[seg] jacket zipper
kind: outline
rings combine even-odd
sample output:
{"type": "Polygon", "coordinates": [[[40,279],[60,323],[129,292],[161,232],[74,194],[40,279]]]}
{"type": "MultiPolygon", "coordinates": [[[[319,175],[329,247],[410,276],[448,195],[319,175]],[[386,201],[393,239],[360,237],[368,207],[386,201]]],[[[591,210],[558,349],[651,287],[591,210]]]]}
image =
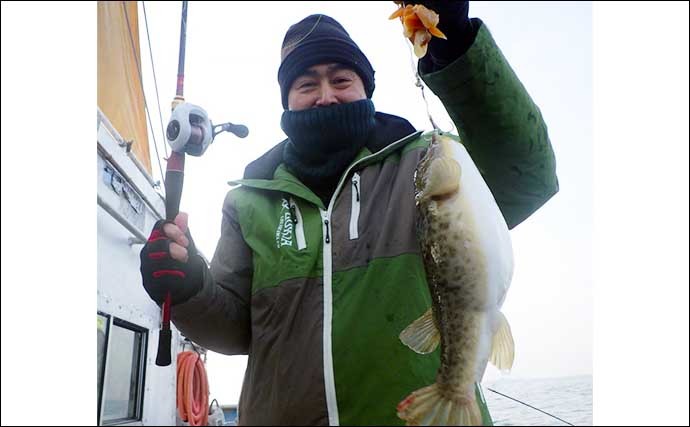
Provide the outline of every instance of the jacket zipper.
{"type": "MultiPolygon", "coordinates": [[[[319,208],[325,229],[324,233],[323,256],[323,346],[324,372],[324,382],[329,421],[330,426],[339,426],[339,414],[337,401],[333,365],[332,342],[332,318],[333,310],[332,275],[332,246],[330,237],[331,231],[330,221],[335,199],[339,193],[350,171],[356,166],[374,157],[381,155],[392,147],[409,138],[415,134],[411,134],[389,145],[378,152],[362,158],[351,165],[342,176],[331,198],[326,210],[319,208]]],[[[417,136],[421,135],[420,131],[417,136]]]]}
{"type": "Polygon", "coordinates": [[[320,209],[323,224],[325,228],[323,235],[323,298],[324,302],[323,307],[324,316],[323,329],[324,380],[327,407],[329,418],[329,425],[334,426],[339,425],[339,419],[334,376],[332,350],[332,312],[333,308],[332,283],[332,249],[330,235],[331,232],[329,219],[332,207],[330,203],[328,210],[320,209]]]}
{"type": "Polygon", "coordinates": [[[352,178],[352,185],[353,189],[352,193],[351,210],[349,230],[349,236],[350,240],[358,239],[358,223],[360,211],[360,198],[361,198],[359,189],[360,185],[360,176],[356,171],[352,178]]]}
{"type": "Polygon", "coordinates": [[[294,226],[294,230],[297,244],[297,249],[302,250],[307,247],[306,242],[304,231],[303,219],[298,205],[292,197],[289,198],[289,204],[291,212],[291,216],[293,221],[294,226]]]}

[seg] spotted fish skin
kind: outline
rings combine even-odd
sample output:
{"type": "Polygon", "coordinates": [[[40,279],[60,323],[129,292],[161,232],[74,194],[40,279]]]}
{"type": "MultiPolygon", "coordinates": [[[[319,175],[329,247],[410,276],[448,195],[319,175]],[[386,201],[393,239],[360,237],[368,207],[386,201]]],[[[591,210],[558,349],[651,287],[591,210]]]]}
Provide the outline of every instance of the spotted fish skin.
{"type": "Polygon", "coordinates": [[[413,392],[398,405],[398,415],[410,425],[481,425],[481,415],[475,397],[475,384],[480,382],[489,359],[501,369],[508,369],[512,366],[514,346],[508,325],[500,311],[512,278],[513,258],[508,228],[489,190],[476,167],[462,145],[449,137],[434,133],[429,149],[419,163],[415,179],[415,192],[417,211],[417,234],[432,301],[431,309],[401,333],[401,341],[419,353],[429,353],[440,343],[441,361],[435,384],[413,392]]]}

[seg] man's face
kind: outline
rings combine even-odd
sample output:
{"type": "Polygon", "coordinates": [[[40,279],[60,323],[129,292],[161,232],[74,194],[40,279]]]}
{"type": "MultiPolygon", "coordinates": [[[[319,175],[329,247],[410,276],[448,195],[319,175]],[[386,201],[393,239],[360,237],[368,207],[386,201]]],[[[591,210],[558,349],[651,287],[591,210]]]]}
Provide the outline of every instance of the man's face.
{"type": "Polygon", "coordinates": [[[362,80],[357,73],[341,64],[322,64],[313,66],[293,81],[288,94],[288,108],[295,111],[318,107],[351,102],[366,99],[366,94],[362,80]]]}

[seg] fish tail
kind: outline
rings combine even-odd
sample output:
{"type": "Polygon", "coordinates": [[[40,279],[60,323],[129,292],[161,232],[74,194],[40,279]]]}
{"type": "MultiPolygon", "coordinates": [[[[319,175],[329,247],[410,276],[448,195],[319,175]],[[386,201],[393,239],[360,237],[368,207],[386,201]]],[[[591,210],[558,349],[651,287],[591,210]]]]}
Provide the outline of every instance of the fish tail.
{"type": "Polygon", "coordinates": [[[470,391],[465,395],[448,397],[441,393],[437,384],[433,384],[415,391],[397,405],[397,415],[409,425],[446,425],[477,426],[482,425],[482,415],[477,401],[474,392],[470,391]]]}

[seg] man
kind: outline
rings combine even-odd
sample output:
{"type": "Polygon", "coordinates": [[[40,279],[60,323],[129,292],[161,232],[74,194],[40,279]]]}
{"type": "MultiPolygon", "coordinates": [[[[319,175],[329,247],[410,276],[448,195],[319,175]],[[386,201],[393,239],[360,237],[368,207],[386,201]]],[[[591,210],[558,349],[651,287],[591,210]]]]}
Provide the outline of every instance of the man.
{"type": "MultiPolygon", "coordinates": [[[[428,309],[431,303],[416,237],[413,174],[428,145],[430,136],[415,130],[405,119],[375,111],[371,98],[374,90],[374,71],[369,61],[339,23],[325,15],[312,15],[292,26],[285,35],[278,78],[285,110],[280,123],[288,138],[247,166],[239,187],[228,192],[224,204],[221,236],[209,270],[189,239],[184,213],[173,223],[159,223],[141,255],[143,285],[158,304],[169,290],[173,297],[173,321],[183,334],[214,352],[249,355],[239,408],[240,424],[347,425],[401,425],[395,406],[411,392],[434,382],[440,354],[419,355],[405,347],[398,338],[399,333],[428,309]]],[[[468,2],[425,2],[440,14],[439,28],[449,40],[433,39],[418,66],[423,79],[444,103],[464,143],[492,191],[510,228],[521,222],[558,191],[554,157],[542,117],[479,19],[468,19],[468,2]]],[[[491,423],[486,406],[480,399],[485,423],[491,423]]]]}

